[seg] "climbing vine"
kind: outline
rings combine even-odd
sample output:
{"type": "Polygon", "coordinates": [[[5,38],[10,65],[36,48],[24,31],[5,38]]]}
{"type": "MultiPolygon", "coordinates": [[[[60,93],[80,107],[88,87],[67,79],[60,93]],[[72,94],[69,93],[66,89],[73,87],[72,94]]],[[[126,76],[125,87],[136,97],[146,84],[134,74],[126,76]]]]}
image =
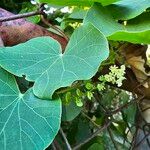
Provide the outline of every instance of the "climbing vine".
{"type": "Polygon", "coordinates": [[[60,150],[65,149],[87,149],[91,150],[96,149],[104,150],[105,149],[149,149],[150,145],[150,130],[149,126],[150,120],[149,114],[150,110],[150,52],[149,48],[150,38],[150,13],[149,9],[150,5],[150,0],[110,0],[106,1],[102,0],[62,0],[25,0],[21,2],[16,0],[2,0],[0,4],[0,108],[0,149],[5,150],[31,150],[56,149],[60,150]]]}

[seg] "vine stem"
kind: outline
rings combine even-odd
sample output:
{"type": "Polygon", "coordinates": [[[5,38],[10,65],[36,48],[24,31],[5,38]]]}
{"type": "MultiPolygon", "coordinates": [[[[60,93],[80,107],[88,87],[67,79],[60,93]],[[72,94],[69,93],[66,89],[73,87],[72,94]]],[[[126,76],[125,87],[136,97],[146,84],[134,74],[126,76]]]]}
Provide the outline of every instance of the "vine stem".
{"type": "Polygon", "coordinates": [[[96,123],[87,115],[82,111],[82,115],[85,117],[91,122],[98,128],[101,127],[96,123]]]}
{"type": "Polygon", "coordinates": [[[68,150],[72,150],[72,149],[69,143],[63,130],[61,129],[63,128],[60,128],[60,132],[66,144],[68,150]]]}
{"type": "Polygon", "coordinates": [[[52,28],[56,31],[62,36],[67,40],[65,41],[69,41],[69,39],[62,30],[57,27],[57,26],[50,24],[48,20],[47,20],[42,16],[41,17],[41,21],[42,19],[43,23],[46,23],[44,24],[52,28]]]}
{"type": "Polygon", "coordinates": [[[40,15],[44,14],[42,10],[40,8],[39,10],[27,13],[20,14],[16,15],[8,16],[9,17],[4,17],[0,18],[0,22],[3,22],[10,21],[18,19],[25,18],[33,16],[40,15]]]}

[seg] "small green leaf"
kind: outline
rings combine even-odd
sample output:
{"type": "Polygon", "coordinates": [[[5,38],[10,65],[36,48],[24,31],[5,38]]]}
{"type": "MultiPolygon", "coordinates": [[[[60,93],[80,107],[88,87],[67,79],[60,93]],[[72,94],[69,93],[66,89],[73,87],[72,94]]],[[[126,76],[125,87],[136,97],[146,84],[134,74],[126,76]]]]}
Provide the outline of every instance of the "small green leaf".
{"type": "Polygon", "coordinates": [[[97,88],[99,91],[103,91],[105,88],[105,83],[103,82],[99,84],[97,84],[97,88]]]}
{"type": "Polygon", "coordinates": [[[88,84],[87,82],[85,86],[86,88],[86,89],[90,90],[94,88],[94,85],[88,82],[88,84]]]}
{"type": "Polygon", "coordinates": [[[87,93],[86,93],[89,100],[91,100],[93,96],[93,93],[91,91],[87,91],[87,93]]]}
{"type": "Polygon", "coordinates": [[[84,106],[83,105],[83,103],[81,99],[82,98],[76,97],[75,97],[75,101],[77,106],[80,107],[84,106]]]}
{"type": "Polygon", "coordinates": [[[0,149],[3,150],[23,150],[21,149],[28,150],[40,150],[44,149],[52,142],[58,131],[60,126],[61,112],[61,101],[59,100],[51,101],[45,100],[41,100],[34,96],[34,95],[31,89],[26,92],[25,94],[21,94],[17,86],[14,78],[12,75],[0,68],[0,88],[1,86],[0,93],[0,149]]]}
{"type": "Polygon", "coordinates": [[[55,40],[51,38],[47,37],[40,37],[32,39],[31,40],[13,47],[8,47],[0,48],[0,66],[1,66],[16,76],[20,76],[25,75],[28,81],[35,81],[33,89],[34,94],[40,98],[45,99],[51,99],[52,95],[55,90],[61,87],[65,87],[71,85],[74,81],[79,80],[87,80],[91,78],[98,70],[100,63],[108,57],[109,49],[107,40],[102,33],[89,23],[77,29],[74,32],[66,49],[64,54],[61,53],[61,47],[59,43],[55,40]]]}
{"type": "Polygon", "coordinates": [[[126,41],[134,43],[142,43],[146,44],[150,43],[150,18],[150,13],[146,12],[139,16],[131,20],[127,21],[127,25],[124,25],[119,23],[113,18],[112,13],[110,10],[105,7],[104,7],[99,4],[94,4],[88,12],[84,20],[84,23],[90,22],[91,23],[103,33],[108,39],[118,41],[126,41]],[[94,16],[94,20],[93,18],[94,16]]]}
{"type": "Polygon", "coordinates": [[[70,103],[71,99],[71,92],[67,92],[65,96],[65,103],[68,103],[66,104],[70,103]]]}
{"type": "Polygon", "coordinates": [[[77,89],[76,92],[77,96],[81,97],[83,94],[80,89],[77,89]]]}

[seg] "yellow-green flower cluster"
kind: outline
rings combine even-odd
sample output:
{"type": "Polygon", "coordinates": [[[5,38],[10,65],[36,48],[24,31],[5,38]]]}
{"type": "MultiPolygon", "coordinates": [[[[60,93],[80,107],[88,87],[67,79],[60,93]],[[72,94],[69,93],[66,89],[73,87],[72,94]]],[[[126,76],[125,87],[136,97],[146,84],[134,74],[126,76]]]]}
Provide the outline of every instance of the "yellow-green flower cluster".
{"type": "Polygon", "coordinates": [[[101,87],[99,84],[99,88],[103,88],[101,89],[105,88],[103,87],[105,82],[109,82],[113,84],[117,84],[118,88],[119,87],[122,85],[122,81],[126,78],[124,77],[125,73],[125,67],[123,64],[120,68],[115,65],[110,67],[110,71],[109,74],[103,75],[99,77],[99,80],[102,82],[101,87]]]}

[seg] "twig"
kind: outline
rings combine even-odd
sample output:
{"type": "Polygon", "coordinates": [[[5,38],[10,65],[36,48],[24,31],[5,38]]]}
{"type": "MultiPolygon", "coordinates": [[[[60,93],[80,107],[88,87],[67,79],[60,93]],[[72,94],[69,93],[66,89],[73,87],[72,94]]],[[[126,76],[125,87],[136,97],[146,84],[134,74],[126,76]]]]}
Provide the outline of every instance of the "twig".
{"type": "Polygon", "coordinates": [[[118,109],[111,111],[110,110],[110,115],[115,114],[121,111],[126,108],[127,108],[131,105],[137,103],[145,97],[143,96],[139,98],[138,98],[135,100],[131,100],[131,101],[126,103],[118,108],[118,109]]]}
{"type": "Polygon", "coordinates": [[[87,115],[83,112],[82,111],[82,115],[88,119],[90,121],[98,128],[101,127],[96,123],[87,115]]]}
{"type": "Polygon", "coordinates": [[[64,140],[68,150],[72,150],[72,149],[67,139],[65,134],[62,129],[63,128],[60,128],[60,132],[64,140]]]}
{"type": "Polygon", "coordinates": [[[142,112],[146,111],[150,109],[150,107],[148,107],[144,109],[143,108],[142,112]]]}
{"type": "Polygon", "coordinates": [[[62,150],[62,149],[59,142],[55,139],[54,139],[53,143],[55,146],[56,150],[62,150]]]}
{"type": "Polygon", "coordinates": [[[63,31],[56,26],[51,24],[42,16],[41,17],[41,21],[42,19],[43,23],[46,23],[44,24],[52,28],[65,38],[68,42],[70,40],[68,38],[63,31]]]}
{"type": "MultiPolygon", "coordinates": [[[[146,133],[150,133],[150,123],[147,123],[143,126],[143,131],[145,136],[147,135],[146,133]],[[147,128],[149,128],[147,129],[147,128]],[[149,130],[147,131],[147,130],[149,130]]],[[[147,138],[146,140],[147,140],[147,144],[148,144],[148,146],[150,147],[150,138],[149,139],[147,138]]]]}
{"type": "Polygon", "coordinates": [[[146,135],[145,136],[137,145],[135,145],[134,149],[138,148],[150,135],[150,133],[149,133],[146,135]]]}
{"type": "Polygon", "coordinates": [[[43,12],[40,8],[39,10],[27,13],[15,15],[10,16],[6,17],[4,17],[0,18],[0,22],[4,22],[18,19],[29,17],[37,15],[39,15],[43,14],[43,12]]]}
{"type": "Polygon", "coordinates": [[[57,150],[57,148],[56,148],[54,143],[52,143],[52,146],[53,150],[57,150]]]}
{"type": "Polygon", "coordinates": [[[110,125],[112,121],[110,120],[109,120],[103,125],[105,126],[103,126],[96,131],[88,138],[84,141],[73,148],[73,150],[77,150],[78,149],[82,146],[87,143],[94,138],[101,132],[110,126],[110,125]]]}

